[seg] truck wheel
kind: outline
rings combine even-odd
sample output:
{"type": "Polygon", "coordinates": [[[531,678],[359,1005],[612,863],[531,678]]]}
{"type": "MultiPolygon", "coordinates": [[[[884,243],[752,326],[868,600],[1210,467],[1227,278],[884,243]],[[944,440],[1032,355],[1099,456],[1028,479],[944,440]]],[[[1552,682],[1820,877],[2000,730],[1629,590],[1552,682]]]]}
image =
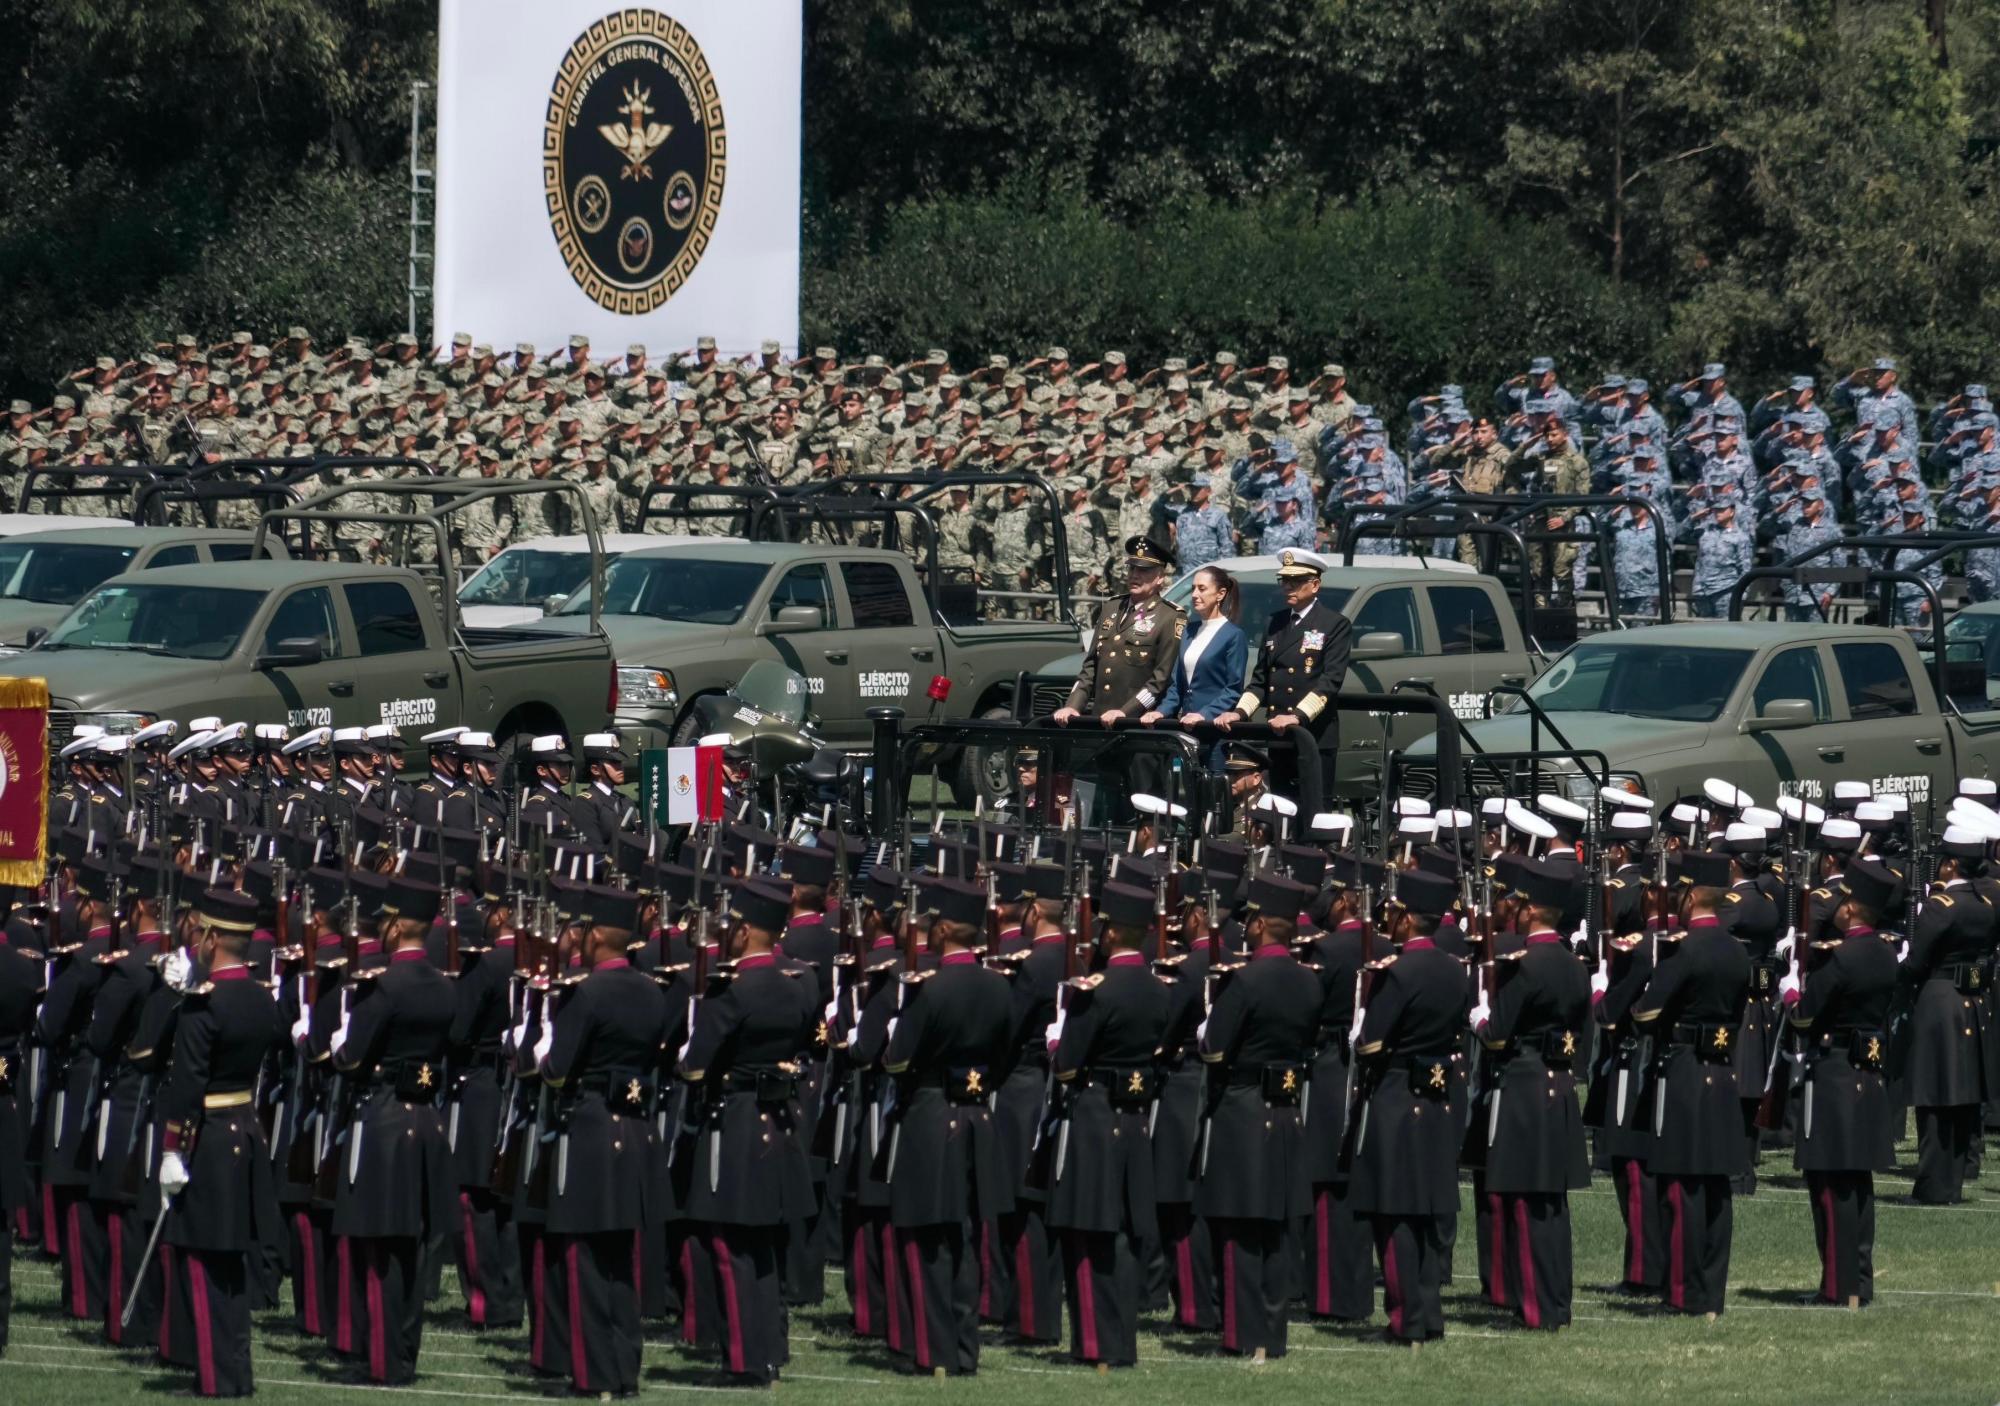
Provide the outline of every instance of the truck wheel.
{"type": "MultiPolygon", "coordinates": [[[[977,798],[983,798],[988,809],[1013,791],[1013,779],[1009,749],[1003,746],[981,747],[961,747],[948,777],[955,804],[962,809],[971,811],[977,798]]],[[[1012,708],[997,705],[978,714],[976,721],[1004,720],[1013,717],[1012,708]]]]}
{"type": "Polygon", "coordinates": [[[707,730],[707,722],[699,705],[700,697],[689,700],[689,705],[674,728],[671,739],[671,745],[678,747],[694,746],[707,730]]]}

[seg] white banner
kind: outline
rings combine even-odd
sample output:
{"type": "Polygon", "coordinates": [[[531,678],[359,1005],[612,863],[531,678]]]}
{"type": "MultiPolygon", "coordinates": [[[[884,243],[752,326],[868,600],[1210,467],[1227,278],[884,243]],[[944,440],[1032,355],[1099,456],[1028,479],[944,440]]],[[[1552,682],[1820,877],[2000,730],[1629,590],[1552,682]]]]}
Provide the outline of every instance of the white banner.
{"type": "Polygon", "coordinates": [[[656,364],[713,335],[723,356],[755,352],[765,338],[796,351],[799,261],[802,0],[657,0],[623,7],[610,0],[440,0],[433,340],[442,347],[461,330],[505,353],[524,340],[546,355],[559,352],[573,333],[590,337],[594,360],[614,360],[633,342],[646,344],[656,364]]]}

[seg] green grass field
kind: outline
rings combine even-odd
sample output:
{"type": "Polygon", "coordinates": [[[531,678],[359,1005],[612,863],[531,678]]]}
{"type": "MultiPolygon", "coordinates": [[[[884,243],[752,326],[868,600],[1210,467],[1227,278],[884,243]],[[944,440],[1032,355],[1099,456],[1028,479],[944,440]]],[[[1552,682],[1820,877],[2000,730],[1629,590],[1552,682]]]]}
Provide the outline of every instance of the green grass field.
{"type": "MultiPolygon", "coordinates": [[[[1910,1206],[1906,1177],[1878,1178],[1877,1301],[1861,1313],[1799,1306],[1818,1275],[1804,1193],[1784,1154],[1767,1154],[1759,1193],[1737,1202],[1729,1310],[1716,1324],[1657,1316],[1604,1292],[1616,1278],[1621,1234],[1614,1202],[1603,1185],[1576,1196],[1577,1321],[1561,1334],[1528,1333],[1477,1299],[1469,1221],[1464,1223],[1455,1281],[1446,1298],[1447,1338],[1415,1355],[1381,1345],[1370,1331],[1293,1324],[1290,1356],[1255,1373],[1197,1338],[1145,1334],[1138,1368],[1100,1377],[1046,1352],[987,1347],[978,1377],[941,1384],[900,1374],[884,1349],[849,1336],[837,1271],[829,1273],[829,1302],[792,1318],[793,1361],[779,1389],[784,1398],[871,1406],[936,1397],[1010,1404],[1044,1401],[1059,1390],[1110,1403],[1216,1402],[1238,1392],[1256,1401],[1327,1401],[1336,1392],[1401,1403],[1663,1403],[1958,1403],[1979,1406],[2000,1402],[2000,1167],[1991,1166],[1969,1204],[1949,1209],[1910,1206]]],[[[23,1257],[16,1262],[12,1342],[0,1364],[0,1400],[48,1406],[112,1406],[187,1390],[189,1377],[160,1369],[149,1354],[120,1352],[58,1314],[55,1266],[23,1257]]],[[[543,1395],[550,1389],[527,1372],[523,1338],[474,1336],[461,1310],[431,1313],[413,1397],[506,1400],[543,1395]]],[[[255,1362],[261,1398],[273,1402],[335,1401],[373,1388],[343,1385],[335,1361],[319,1346],[280,1327],[260,1332],[255,1362]]],[[[712,1367],[675,1346],[665,1325],[649,1325],[645,1394],[665,1396],[716,1390],[712,1367]]],[[[445,1305],[458,1303],[448,1272],[445,1305]]]]}

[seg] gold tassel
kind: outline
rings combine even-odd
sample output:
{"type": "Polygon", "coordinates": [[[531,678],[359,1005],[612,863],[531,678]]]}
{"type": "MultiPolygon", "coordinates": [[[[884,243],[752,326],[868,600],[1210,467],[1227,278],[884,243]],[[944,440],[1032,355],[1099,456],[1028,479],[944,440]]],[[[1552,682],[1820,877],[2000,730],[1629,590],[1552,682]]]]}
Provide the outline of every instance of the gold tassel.
{"type": "Polygon", "coordinates": [[[46,880],[47,812],[51,766],[47,754],[47,713],[50,697],[46,680],[38,677],[0,677],[0,709],[39,711],[42,715],[42,762],[32,822],[32,857],[0,859],[0,883],[16,886],[36,887],[46,880]]]}
{"type": "Polygon", "coordinates": [[[30,708],[46,710],[51,702],[46,680],[36,677],[0,677],[0,708],[30,708]]]}

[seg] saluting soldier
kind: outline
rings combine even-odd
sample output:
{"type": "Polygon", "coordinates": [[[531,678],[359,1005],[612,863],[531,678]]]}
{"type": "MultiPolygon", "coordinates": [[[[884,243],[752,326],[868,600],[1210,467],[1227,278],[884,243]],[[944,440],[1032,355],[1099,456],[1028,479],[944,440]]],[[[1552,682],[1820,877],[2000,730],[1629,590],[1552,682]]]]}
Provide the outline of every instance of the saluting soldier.
{"type": "Polygon", "coordinates": [[[1729,891],[1732,863],[1727,855],[1687,850],[1681,855],[1682,881],[1689,886],[1681,902],[1687,929],[1676,954],[1659,964],[1633,1006],[1633,1024],[1655,1040],[1652,1169],[1662,1197],[1667,1256],[1664,1297],[1669,1309],[1716,1318],[1724,1309],[1733,1222],[1732,1179],[1744,1173],[1748,1155],[1734,1058],[1752,980],[1750,958],[1719,917],[1729,891]]]}
{"type": "MultiPolygon", "coordinates": [[[[1912,1199],[1929,1205],[1961,1202],[1968,1165],[1976,1162],[1983,1074],[1990,1061],[1985,1045],[1995,1038],[1982,997],[1995,944],[1995,912],[1973,884],[1986,876],[1986,841],[1967,828],[1951,827],[1943,837],[1937,877],[1940,886],[1923,901],[1900,974],[1910,996],[1906,1043],[1895,1050],[1906,1100],[1916,1109],[1917,1163],[1912,1199]]],[[[1889,910],[1877,903],[1876,917],[1889,910]]]]}
{"type": "MultiPolygon", "coordinates": [[[[1875,1215],[1873,1171],[1893,1163],[1895,1132],[1883,1071],[1889,1013],[1898,980],[1894,952],[1875,932],[1880,915],[1888,911],[1902,880],[1874,860],[1858,860],[1842,878],[1834,923],[1844,936],[1823,948],[1824,958],[1801,978],[1789,972],[1781,981],[1781,1000],[1806,1050],[1801,1120],[1793,1158],[1805,1176],[1822,1270],[1816,1301],[1858,1309],[1872,1300],[1875,1215]]],[[[1976,836],[1948,836],[1984,849],[1976,836]]]]}
{"type": "Polygon", "coordinates": [[[1165,692],[1185,625],[1185,613],[1178,607],[1159,598],[1172,557],[1168,551],[1150,536],[1136,535],[1126,539],[1127,594],[1101,619],[1065,705],[1053,714],[1055,721],[1066,724],[1081,716],[1092,716],[1107,726],[1127,717],[1136,717],[1155,707],[1165,692]]]}
{"type": "Polygon", "coordinates": [[[1473,1008],[1472,1028],[1498,1060],[1497,1079],[1486,1092],[1486,1123],[1473,1122],[1472,1135],[1485,1140],[1484,1189],[1497,1199],[1511,1250],[1492,1271],[1505,1281],[1507,1297],[1524,1327],[1554,1330],[1570,1323],[1573,1274],[1568,1192],[1588,1185],[1589,1173],[1573,1065],[1582,1057],[1591,997],[1589,973],[1564,942],[1563,929],[1578,900],[1576,870],[1552,861],[1531,861],[1519,866],[1515,881],[1525,900],[1520,925],[1526,929],[1522,944],[1488,1005],[1473,1008]]]}
{"type": "Polygon", "coordinates": [[[424,945],[443,898],[438,886],[398,875],[387,885],[388,965],[371,980],[363,980],[330,1046],[335,1067],[355,1082],[355,1111],[338,1174],[333,1227],[348,1258],[351,1294],[336,1304],[336,1312],[365,1321],[366,1345],[357,1351],[371,1380],[389,1385],[413,1382],[422,1337],[426,1247],[449,1227],[456,1186],[439,1100],[445,1086],[445,1059],[457,1004],[451,980],[428,961],[424,945]]]}
{"type": "MultiPolygon", "coordinates": [[[[587,912],[584,958],[589,969],[554,1019],[542,1065],[544,1082],[561,1100],[545,1226],[565,1278],[569,1313],[570,1380],[577,1393],[632,1395],[638,1390],[642,1340],[637,1272],[653,1179],[649,1176],[657,1094],[656,1073],[668,1027],[667,996],[653,980],[630,965],[627,948],[642,907],[639,896],[623,889],[591,886],[583,897],[587,912]]],[[[756,1180],[756,1153],[746,1145],[732,1165],[736,1181],[756,1180]]],[[[745,1331],[731,1318],[732,1341],[741,1341],[745,1331]]]]}
{"type": "MultiPolygon", "coordinates": [[[[1286,604],[1267,621],[1248,690],[1215,723],[1224,728],[1253,717],[1262,708],[1271,726],[1281,732],[1301,725],[1321,751],[1322,785],[1330,792],[1334,778],[1333,763],[1339,744],[1338,712],[1331,707],[1347,672],[1352,630],[1348,618],[1318,598],[1325,559],[1299,548],[1281,552],[1277,575],[1286,604]]],[[[1295,753],[1280,747],[1273,756],[1272,787],[1297,798],[1298,774],[1295,753]]]]}
{"type": "Polygon", "coordinates": [[[1102,889],[1099,904],[1108,921],[1104,970],[1072,980],[1053,1059],[1055,1076],[1070,1092],[1059,1137],[1067,1146],[1049,1190],[1048,1224],[1063,1234],[1071,1326],[1071,1356],[1103,1369],[1136,1364],[1138,1317],[1142,1307],[1141,1248],[1156,1232],[1150,1116],[1159,1095],[1158,1051],[1168,1018],[1168,988],[1148,967],[1141,947],[1153,924],[1153,892],[1113,881],[1102,889]]]}
{"type": "Polygon", "coordinates": [[[1368,995],[1355,1052],[1362,1081],[1348,1131],[1352,1183],[1349,1195],[1354,1213],[1370,1217],[1383,1280],[1387,1342],[1412,1346],[1443,1337],[1442,1291],[1448,1247],[1446,1236],[1458,1208],[1458,1126],[1452,1106],[1455,1087],[1453,1059],[1461,1044],[1468,1001],[1467,977],[1459,961],[1437,946],[1434,933],[1457,896],[1449,880],[1420,871],[1399,874],[1397,905],[1388,909],[1389,935],[1399,950],[1376,964],[1374,989],[1368,995]]]}
{"type": "Polygon", "coordinates": [[[929,939],[939,965],[932,972],[904,974],[902,1007],[883,1059],[884,1072],[896,1078],[896,1103],[886,1156],[891,1218],[903,1263],[902,1305],[909,1328],[905,1346],[918,1368],[942,1377],[976,1372],[979,1352],[978,1251],[970,1230],[1008,1209],[1012,1191],[1002,1178],[989,1099],[1010,1056],[1010,995],[1005,977],[981,967],[972,948],[984,932],[985,896],[982,886],[940,878],[920,886],[919,901],[932,915],[929,939]]]}
{"type": "Polygon", "coordinates": [[[254,979],[246,958],[255,919],[253,900],[238,892],[210,888],[201,895],[198,959],[208,978],[180,1000],[169,1068],[160,1103],[164,1142],[158,1183],[166,1200],[160,1250],[165,1287],[158,1346],[163,1359],[194,1369],[196,1393],[205,1396],[249,1395],[253,1389],[251,1327],[254,1263],[279,1215],[264,1134],[252,1100],[259,1071],[284,1034],[278,1007],[269,992],[254,979]]]}
{"type": "Polygon", "coordinates": [[[1311,1207],[1303,1114],[1322,997],[1316,977],[1291,954],[1299,916],[1314,898],[1311,889],[1274,873],[1252,882],[1245,934],[1252,948],[1249,960],[1229,967],[1201,1038],[1201,1055],[1213,1071],[1195,1208],[1208,1222],[1216,1241],[1216,1268],[1223,1298],[1222,1347],[1259,1363],[1285,1354],[1294,1252],[1291,1229],[1311,1207]]]}

